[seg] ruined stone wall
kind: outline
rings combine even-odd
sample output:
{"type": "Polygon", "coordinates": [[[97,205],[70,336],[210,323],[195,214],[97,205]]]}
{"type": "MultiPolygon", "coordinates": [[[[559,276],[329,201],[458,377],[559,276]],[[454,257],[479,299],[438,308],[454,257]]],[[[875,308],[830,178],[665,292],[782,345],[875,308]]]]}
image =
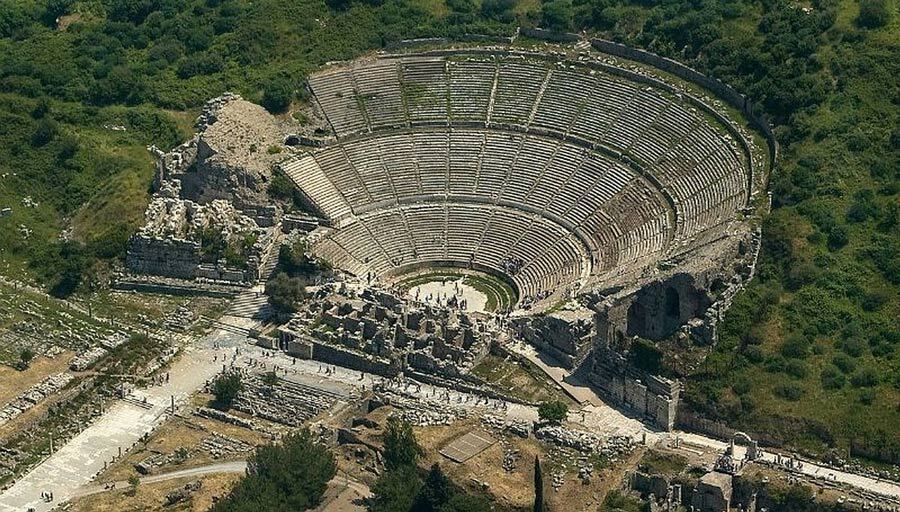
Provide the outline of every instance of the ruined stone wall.
{"type": "Polygon", "coordinates": [[[674,428],[681,389],[680,384],[675,381],[652,375],[632,367],[621,353],[595,347],[589,381],[598,388],[607,399],[636,413],[660,428],[670,430],[674,428]]]}
{"type": "Polygon", "coordinates": [[[574,368],[581,364],[590,352],[594,336],[594,328],[593,313],[585,308],[574,311],[559,311],[539,316],[514,319],[513,323],[519,336],[540,349],[548,353],[568,368],[574,368]]]}
{"type": "Polygon", "coordinates": [[[200,243],[192,241],[169,238],[164,239],[143,236],[137,233],[129,241],[126,257],[126,266],[130,272],[137,274],[144,274],[185,279],[193,279],[197,277],[200,260],[200,243]]]}
{"type": "Polygon", "coordinates": [[[400,373],[401,368],[386,361],[377,359],[375,357],[324,343],[312,341],[313,346],[312,353],[312,358],[319,361],[365,372],[393,378],[400,373]]]}

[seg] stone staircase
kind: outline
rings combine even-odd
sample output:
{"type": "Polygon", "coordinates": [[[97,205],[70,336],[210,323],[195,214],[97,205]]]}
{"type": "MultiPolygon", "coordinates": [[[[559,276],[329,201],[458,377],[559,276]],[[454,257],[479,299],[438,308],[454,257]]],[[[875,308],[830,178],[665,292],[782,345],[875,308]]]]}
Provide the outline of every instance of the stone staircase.
{"type": "Polygon", "coordinates": [[[249,290],[236,297],[226,313],[226,315],[257,320],[265,320],[272,316],[274,312],[268,302],[268,298],[263,291],[249,290]]]}
{"type": "Polygon", "coordinates": [[[258,281],[259,284],[264,284],[272,277],[275,272],[278,262],[278,258],[277,254],[271,256],[260,270],[260,277],[258,281]]]}

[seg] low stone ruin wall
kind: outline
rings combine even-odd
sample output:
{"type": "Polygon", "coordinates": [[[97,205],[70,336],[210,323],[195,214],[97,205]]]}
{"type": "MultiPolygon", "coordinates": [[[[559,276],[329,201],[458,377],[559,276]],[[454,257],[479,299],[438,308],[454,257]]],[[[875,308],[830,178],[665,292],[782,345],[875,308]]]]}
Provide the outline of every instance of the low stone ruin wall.
{"type": "Polygon", "coordinates": [[[400,373],[400,369],[385,361],[380,361],[369,355],[355,352],[331,345],[315,341],[311,341],[313,345],[312,354],[313,359],[327,363],[383,376],[390,377],[395,377],[400,373]]]}
{"type": "Polygon", "coordinates": [[[528,342],[549,354],[568,368],[575,368],[581,364],[589,354],[592,347],[593,335],[593,313],[586,309],[576,311],[563,311],[537,316],[514,319],[512,323],[517,328],[517,334],[528,342]]]}
{"type": "Polygon", "coordinates": [[[129,241],[126,257],[126,266],[130,272],[137,274],[153,275],[183,279],[195,279],[198,275],[198,268],[200,264],[200,244],[194,241],[184,240],[154,238],[135,235],[129,241]]]}
{"type": "Polygon", "coordinates": [[[204,296],[218,298],[233,298],[244,290],[240,287],[192,281],[187,281],[147,278],[147,276],[131,276],[129,277],[116,279],[111,287],[117,290],[164,294],[179,296],[204,296]]]}

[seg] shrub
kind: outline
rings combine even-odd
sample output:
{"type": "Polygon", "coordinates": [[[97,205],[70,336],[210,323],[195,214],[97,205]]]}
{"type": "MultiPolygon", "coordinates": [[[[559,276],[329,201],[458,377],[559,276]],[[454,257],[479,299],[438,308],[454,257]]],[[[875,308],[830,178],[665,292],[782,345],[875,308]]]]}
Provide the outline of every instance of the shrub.
{"type": "Polygon", "coordinates": [[[567,418],[568,406],[563,402],[559,400],[550,401],[541,403],[538,409],[538,413],[541,420],[555,423],[559,423],[567,418]]]}
{"type": "Polygon", "coordinates": [[[828,390],[833,390],[842,388],[846,384],[846,379],[839,369],[833,366],[828,366],[821,372],[821,380],[823,389],[828,390]]]}
{"type": "Polygon", "coordinates": [[[734,383],[732,384],[732,388],[736,394],[740,395],[744,395],[750,392],[752,386],[752,382],[746,377],[742,376],[735,379],[734,383]]]}
{"type": "Polygon", "coordinates": [[[855,369],[856,365],[855,361],[846,355],[844,354],[837,354],[833,359],[833,364],[844,373],[847,374],[851,373],[855,369]]]}
{"type": "Polygon", "coordinates": [[[570,30],[573,18],[573,8],[571,0],[550,0],[542,3],[541,10],[541,25],[545,28],[561,32],[570,30]]]}
{"type": "Polygon", "coordinates": [[[842,338],[837,344],[838,348],[846,354],[853,357],[859,357],[865,353],[866,344],[862,339],[855,337],[850,337],[842,338]]]}
{"type": "Polygon", "coordinates": [[[749,362],[756,364],[762,362],[765,358],[765,354],[761,347],[753,345],[744,348],[743,353],[749,362]]]}
{"type": "Polygon", "coordinates": [[[275,114],[285,112],[290,104],[293,97],[294,87],[290,80],[283,76],[279,76],[270,80],[264,87],[262,100],[261,104],[271,113],[275,114]]]}
{"type": "Polygon", "coordinates": [[[803,390],[799,386],[791,384],[783,384],[775,387],[774,390],[775,395],[789,401],[798,401],[804,394],[803,390]]]}
{"type": "Polygon", "coordinates": [[[42,118],[37,124],[37,126],[31,137],[31,145],[35,147],[40,147],[44,146],[53,140],[57,136],[58,130],[56,123],[46,118],[42,118]]]}
{"type": "Polygon", "coordinates": [[[786,367],[786,362],[784,358],[777,356],[773,356],[768,359],[765,363],[765,370],[770,373],[780,373],[785,371],[786,367]]]}
{"type": "Polygon", "coordinates": [[[848,228],[843,225],[836,225],[831,228],[828,234],[827,241],[828,248],[833,251],[837,251],[845,246],[849,243],[850,233],[848,228]]]}
{"type": "Polygon", "coordinates": [[[787,338],[782,346],[780,351],[783,356],[787,358],[804,358],[808,356],[810,352],[810,344],[807,338],[798,334],[792,334],[787,338]]]}
{"type": "Polygon", "coordinates": [[[859,371],[850,377],[850,381],[853,386],[858,387],[872,387],[878,384],[879,380],[878,374],[872,368],[866,368],[859,371]]]}
{"type": "Polygon", "coordinates": [[[22,349],[19,355],[20,365],[21,369],[27,369],[35,356],[35,352],[27,347],[22,349]]]}
{"type": "Polygon", "coordinates": [[[788,375],[793,377],[799,379],[806,377],[808,370],[806,365],[803,361],[799,360],[789,360],[785,367],[785,371],[788,375]]]}
{"type": "Polygon", "coordinates": [[[876,395],[874,389],[864,389],[860,391],[859,398],[860,402],[866,405],[871,405],[874,401],[876,395]]]}
{"type": "Polygon", "coordinates": [[[861,26],[867,28],[877,28],[887,25],[890,19],[890,12],[887,0],[860,0],[860,11],[856,22],[861,26]]]}

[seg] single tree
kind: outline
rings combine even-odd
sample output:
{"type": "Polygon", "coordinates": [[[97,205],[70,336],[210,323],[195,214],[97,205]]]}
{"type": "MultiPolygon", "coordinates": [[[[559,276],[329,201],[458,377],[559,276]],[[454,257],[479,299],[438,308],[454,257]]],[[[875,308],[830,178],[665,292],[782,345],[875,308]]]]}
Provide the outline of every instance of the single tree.
{"type": "Polygon", "coordinates": [[[543,482],[541,464],[538,456],[536,454],[534,461],[534,477],[535,497],[533,507],[533,512],[545,512],[545,503],[543,493],[543,482]]]}
{"type": "Polygon", "coordinates": [[[297,306],[300,301],[306,297],[306,291],[305,289],[306,281],[297,277],[289,277],[285,272],[279,272],[274,278],[267,282],[265,292],[268,297],[269,304],[281,315],[288,315],[297,311],[297,306]]]}
{"type": "Polygon", "coordinates": [[[337,468],[333,455],[329,449],[315,440],[307,429],[287,435],[279,444],[260,446],[248,461],[247,476],[233,488],[230,495],[212,508],[212,512],[236,512],[274,510],[308,510],[318,506],[330,480],[335,476],[337,468]]]}
{"type": "Polygon", "coordinates": [[[387,428],[385,433],[384,450],[385,465],[388,470],[394,470],[403,467],[414,467],[417,460],[423,453],[423,450],[416,440],[411,426],[409,422],[403,420],[396,416],[392,416],[388,420],[387,428]]]}
{"type": "Polygon", "coordinates": [[[233,372],[221,374],[213,383],[212,391],[216,399],[216,403],[223,408],[229,408],[240,392],[243,388],[243,385],[240,374],[233,372]]]}
{"type": "Polygon", "coordinates": [[[859,14],[856,22],[861,26],[867,28],[876,28],[884,26],[890,21],[891,9],[888,4],[888,0],[861,0],[859,14]]]}
{"type": "Polygon", "coordinates": [[[34,358],[35,354],[33,350],[27,347],[22,349],[19,355],[21,365],[22,369],[27,369],[34,358]]]}
{"type": "Polygon", "coordinates": [[[264,374],[262,378],[263,383],[266,385],[268,393],[270,394],[274,392],[274,388],[280,383],[280,379],[274,371],[271,371],[264,374]]]}
{"type": "Polygon", "coordinates": [[[385,471],[376,481],[372,487],[372,501],[369,508],[370,512],[411,512],[422,484],[414,466],[404,466],[397,469],[385,471]]]}
{"type": "Polygon", "coordinates": [[[543,421],[546,421],[554,423],[559,423],[566,419],[568,411],[568,406],[563,402],[559,400],[553,400],[551,401],[541,403],[538,409],[539,418],[543,421]]]}
{"type": "Polygon", "coordinates": [[[140,481],[139,477],[136,475],[131,475],[128,479],[129,488],[128,492],[130,496],[134,496],[136,494],[140,481]]]}
{"type": "Polygon", "coordinates": [[[454,490],[450,482],[441,469],[439,465],[435,463],[431,467],[426,477],[422,487],[417,496],[414,506],[415,512],[438,512],[443,505],[450,501],[454,493],[454,490]]]}
{"type": "Polygon", "coordinates": [[[448,502],[439,508],[438,512],[489,512],[491,509],[491,505],[485,497],[470,495],[461,493],[457,493],[452,496],[448,502]]]}

